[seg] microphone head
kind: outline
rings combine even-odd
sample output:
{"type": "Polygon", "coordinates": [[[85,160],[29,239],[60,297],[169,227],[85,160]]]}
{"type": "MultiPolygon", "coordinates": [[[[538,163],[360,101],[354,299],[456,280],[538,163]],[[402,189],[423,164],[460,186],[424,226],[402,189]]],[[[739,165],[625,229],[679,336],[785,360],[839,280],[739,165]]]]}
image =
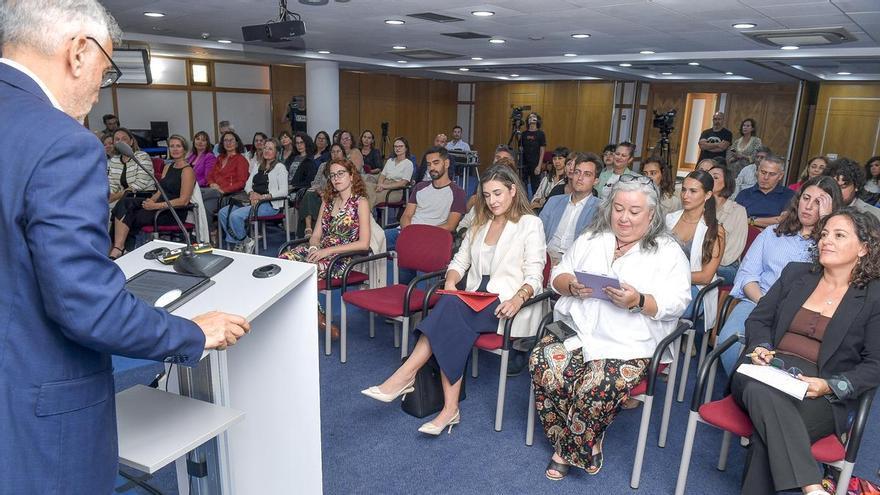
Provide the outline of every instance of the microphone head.
{"type": "Polygon", "coordinates": [[[117,153],[130,158],[134,158],[134,153],[131,147],[127,144],[121,141],[115,143],[114,147],[117,153]]]}

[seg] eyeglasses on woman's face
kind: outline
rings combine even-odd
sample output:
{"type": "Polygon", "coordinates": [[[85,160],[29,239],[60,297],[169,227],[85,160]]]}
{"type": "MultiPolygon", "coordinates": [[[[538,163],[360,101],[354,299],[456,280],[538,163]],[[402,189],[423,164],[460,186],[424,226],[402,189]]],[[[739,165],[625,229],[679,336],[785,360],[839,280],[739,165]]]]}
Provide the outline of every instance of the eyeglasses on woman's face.
{"type": "Polygon", "coordinates": [[[328,178],[331,180],[340,179],[345,177],[348,173],[348,172],[344,170],[341,170],[336,172],[328,174],[328,178]]]}

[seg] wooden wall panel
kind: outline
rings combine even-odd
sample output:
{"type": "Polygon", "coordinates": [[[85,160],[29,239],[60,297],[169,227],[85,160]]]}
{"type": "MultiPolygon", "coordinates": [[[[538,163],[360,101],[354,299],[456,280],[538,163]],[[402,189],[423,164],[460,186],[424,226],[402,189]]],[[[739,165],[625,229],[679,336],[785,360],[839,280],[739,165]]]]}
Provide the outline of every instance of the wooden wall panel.
{"type": "Polygon", "coordinates": [[[512,106],[531,106],[530,110],[524,111],[524,117],[530,112],[536,112],[542,116],[543,128],[547,138],[547,149],[551,150],[558,146],[565,146],[578,151],[600,152],[609,140],[613,105],[613,82],[561,81],[548,82],[512,83],[476,83],[473,147],[481,152],[481,167],[489,166],[496,145],[508,143],[512,131],[510,119],[512,106]]]}
{"type": "MultiPolygon", "coordinates": [[[[284,121],[289,103],[292,97],[305,95],[306,90],[305,75],[305,69],[300,66],[272,65],[270,68],[271,90],[272,122],[272,133],[275,137],[283,130],[290,130],[289,124],[284,121]]],[[[241,136],[245,141],[250,142],[250,136],[241,136]]]]}
{"type": "Polygon", "coordinates": [[[880,152],[880,84],[873,83],[855,84],[821,83],[812,128],[808,156],[832,153],[862,162],[880,152]]]}
{"type": "Polygon", "coordinates": [[[678,110],[679,114],[676,118],[676,128],[670,137],[672,162],[676,163],[678,158],[681,127],[684,121],[683,115],[687,93],[727,93],[726,111],[727,117],[726,126],[737,138],[739,125],[743,119],[750,117],[756,120],[759,130],[758,135],[764,144],[768,146],[776,153],[785,155],[788,150],[792,121],[796,104],[797,84],[766,84],[744,83],[711,84],[697,83],[651,83],[646,127],[647,131],[644,145],[647,149],[655,147],[660,135],[651,124],[653,116],[650,110],[667,111],[673,108],[678,110]]]}

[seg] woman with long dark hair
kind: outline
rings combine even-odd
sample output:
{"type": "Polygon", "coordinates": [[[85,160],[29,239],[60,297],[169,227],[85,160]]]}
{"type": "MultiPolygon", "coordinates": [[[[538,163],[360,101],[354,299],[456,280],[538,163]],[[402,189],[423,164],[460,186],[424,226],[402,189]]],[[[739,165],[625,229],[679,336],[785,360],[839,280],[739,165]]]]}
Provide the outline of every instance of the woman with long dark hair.
{"type": "Polygon", "coordinates": [[[659,192],[660,203],[664,213],[669,213],[675,211],[680,210],[682,206],[680,195],[676,193],[675,181],[672,175],[671,167],[661,158],[657,156],[651,156],[642,165],[642,174],[652,179],[659,192]]]}
{"type": "Polygon", "coordinates": [[[312,158],[318,166],[329,160],[331,141],[329,134],[325,131],[322,130],[317,133],[314,139],[315,147],[315,151],[312,158]]]}
{"type": "Polygon", "coordinates": [[[348,160],[352,162],[361,174],[364,172],[364,158],[354,141],[352,133],[347,130],[341,130],[339,137],[339,142],[342,146],[348,160]]]}
{"type": "Polygon", "coordinates": [[[740,135],[731,145],[727,151],[726,158],[728,162],[745,159],[750,163],[755,163],[755,155],[758,149],[763,146],[761,139],[757,135],[757,125],[755,120],[751,118],[746,118],[741,123],[739,131],[740,135]]]}
{"type": "Polygon", "coordinates": [[[721,257],[721,261],[716,273],[719,277],[725,279],[724,284],[729,285],[733,283],[748,235],[748,216],[745,208],[730,199],[735,187],[735,177],[730,169],[723,165],[716,163],[709,172],[714,180],[714,186],[713,193],[716,204],[716,216],[720,225],[725,228],[725,240],[724,251],[721,257]]]}
{"type": "Polygon", "coordinates": [[[803,183],[810,179],[823,175],[825,171],[828,167],[829,161],[825,156],[814,156],[809,159],[806,166],[800,176],[798,181],[788,186],[791,189],[795,191],[800,191],[803,183]]]}
{"type": "Polygon", "coordinates": [[[210,172],[216,164],[217,158],[213,152],[213,145],[210,141],[209,135],[204,131],[198,131],[193,138],[193,146],[191,151],[187,157],[187,162],[193,167],[199,186],[205,188],[209,187],[208,178],[210,172]]]}
{"type": "Polygon", "coordinates": [[[865,172],[867,179],[860,193],[860,199],[875,207],[880,199],[880,156],[873,156],[865,163],[865,172]]]}
{"type": "Polygon", "coordinates": [[[374,133],[368,129],[363,131],[360,137],[360,141],[359,148],[361,152],[365,168],[371,174],[377,174],[382,170],[383,164],[383,158],[381,152],[376,147],[374,133]]]}
{"type": "Polygon", "coordinates": [[[293,189],[303,189],[308,187],[314,179],[317,172],[318,166],[312,157],[315,153],[315,145],[310,136],[303,132],[297,132],[294,136],[294,145],[296,150],[297,156],[288,170],[290,181],[290,187],[293,189]]]}

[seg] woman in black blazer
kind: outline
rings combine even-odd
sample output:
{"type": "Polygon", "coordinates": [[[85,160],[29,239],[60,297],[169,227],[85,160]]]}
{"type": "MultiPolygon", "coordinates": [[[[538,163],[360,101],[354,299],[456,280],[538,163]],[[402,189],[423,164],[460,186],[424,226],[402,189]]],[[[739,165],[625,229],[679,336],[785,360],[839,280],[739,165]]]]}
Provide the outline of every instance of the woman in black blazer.
{"type": "Polygon", "coordinates": [[[733,397],[749,415],[754,426],[742,489],[742,494],[759,495],[797,489],[808,495],[827,494],[820,485],[822,474],[811,454],[811,443],[832,433],[840,435],[846,432],[848,414],[856,409],[859,395],[880,385],[880,222],[870,215],[845,207],[819,222],[813,234],[817,241],[813,263],[790,263],[783,271],[779,279],[759,302],[746,322],[747,355],[742,362],[780,367],[808,383],[806,397],[801,401],[739,373],[734,374],[731,384],[733,397]]]}

